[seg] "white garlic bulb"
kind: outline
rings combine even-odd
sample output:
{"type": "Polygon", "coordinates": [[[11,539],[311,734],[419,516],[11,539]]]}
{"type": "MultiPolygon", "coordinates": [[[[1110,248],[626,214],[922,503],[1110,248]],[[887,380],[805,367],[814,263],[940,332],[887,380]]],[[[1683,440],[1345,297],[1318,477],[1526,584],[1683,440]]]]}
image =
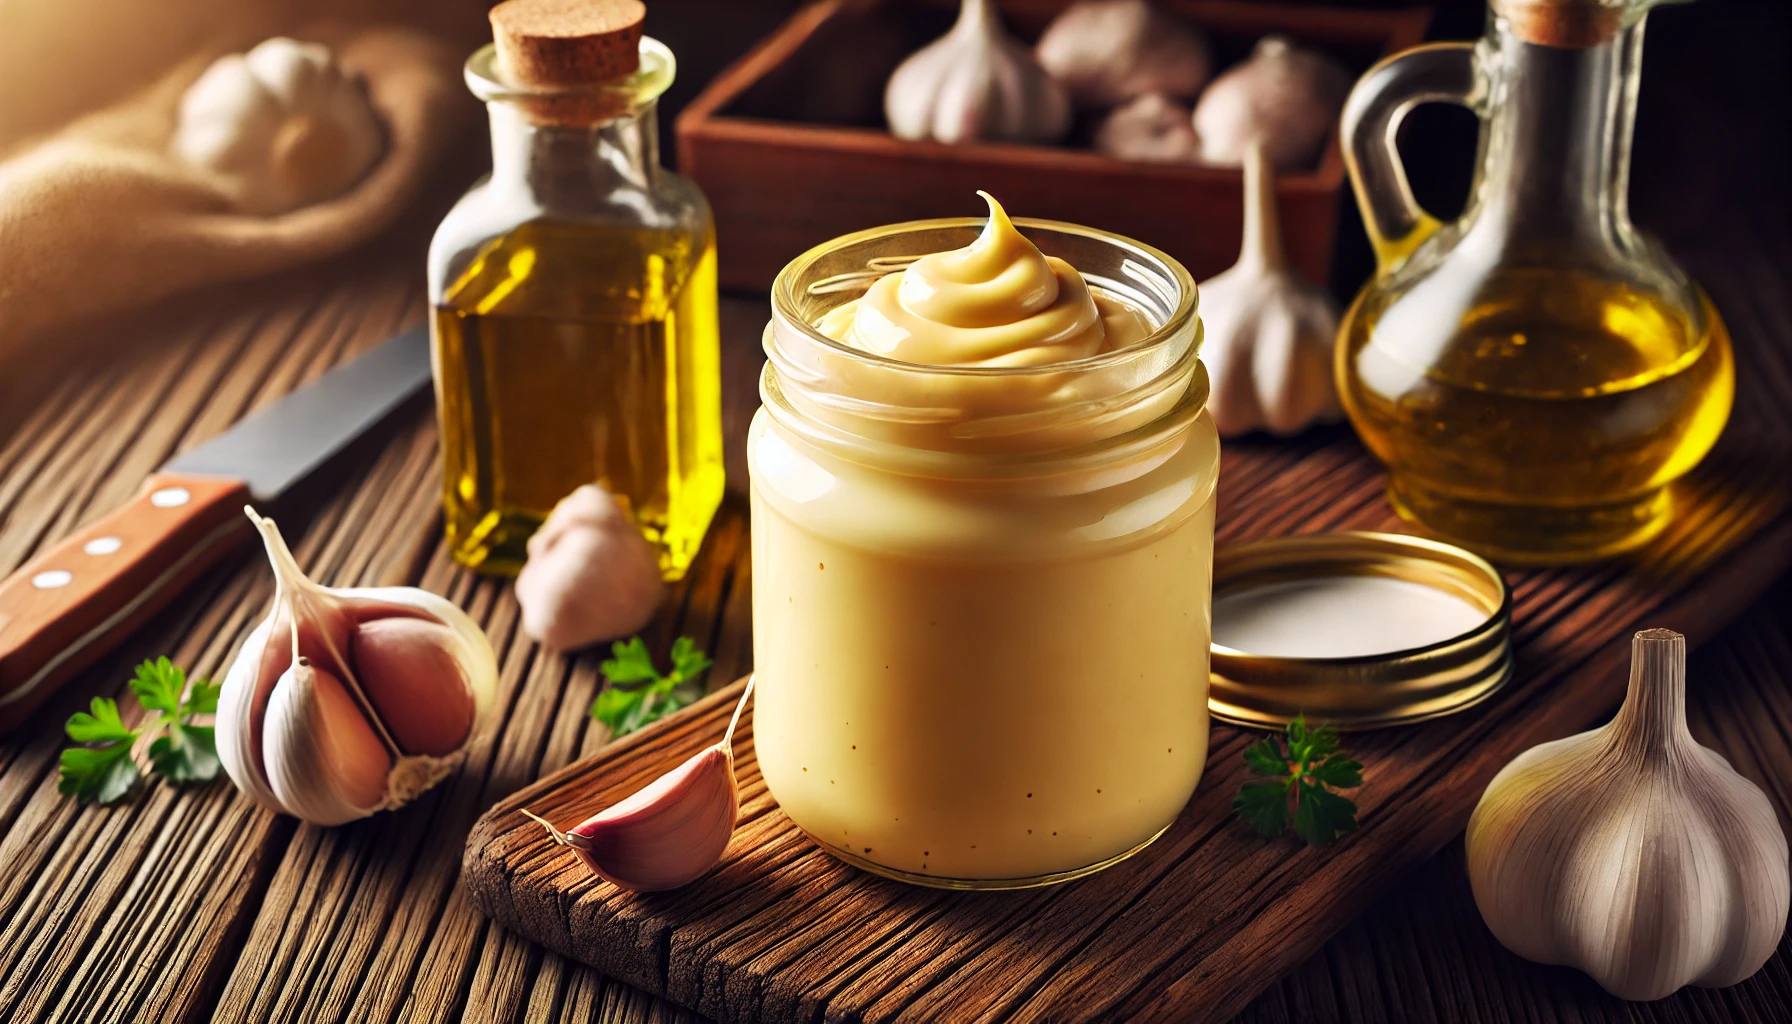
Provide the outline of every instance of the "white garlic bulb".
{"type": "Polygon", "coordinates": [[[277,580],[273,610],[245,641],[221,686],[215,733],[219,758],[237,788],[270,809],[321,825],[339,824],[406,804],[450,773],[497,698],[496,658],[484,633],[459,607],[436,595],[414,587],[325,588],[304,577],[273,522],[248,511],[264,541],[277,580]]]}
{"type": "Polygon", "coordinates": [[[1187,99],[1195,96],[1211,76],[1211,54],[1205,36],[1193,27],[1164,13],[1145,0],[1086,0],[1067,7],[1049,24],[1034,50],[1041,65],[1068,89],[1075,104],[1086,107],[1112,107],[1151,92],[1187,99]]]}
{"type": "Polygon", "coordinates": [[[1196,162],[1199,158],[1199,143],[1191,125],[1189,109],[1171,98],[1158,93],[1148,93],[1132,100],[1108,113],[1095,131],[1094,144],[1098,151],[1123,159],[1151,162],[1196,162]]]}
{"type": "Polygon", "coordinates": [[[1071,120],[1070,102],[1065,89],[1040,67],[1028,48],[1008,35],[1000,24],[992,0],[961,0],[960,14],[951,31],[908,57],[892,74],[885,88],[885,113],[892,134],[910,140],[930,139],[954,144],[982,140],[1055,142],[1068,132],[1071,120]]]}
{"type": "Polygon", "coordinates": [[[1694,741],[1685,720],[1685,640],[1679,633],[1655,628],[1634,634],[1628,695],[1613,721],[1601,728],[1537,746],[1515,758],[1492,780],[1470,819],[1466,838],[1469,873],[1477,905],[1493,934],[1512,952],[1531,961],[1579,967],[1615,996],[1633,1000],[1659,999],[1688,984],[1712,987],[1732,985],[1755,973],[1772,954],[1784,930],[1792,891],[1786,840],[1768,798],[1713,751],[1694,741]]]}
{"type": "Polygon", "coordinates": [[[1332,356],[1338,324],[1338,309],[1328,294],[1303,280],[1287,263],[1281,241],[1273,175],[1260,143],[1247,150],[1244,171],[1245,203],[1243,241],[1237,264],[1199,286],[1199,310],[1205,335],[1200,355],[1212,383],[1208,405],[1220,434],[1228,437],[1261,428],[1281,436],[1296,433],[1313,423],[1335,421],[1341,413],[1333,380],[1332,356]]]}
{"type": "Polygon", "coordinates": [[[664,592],[657,556],[628,515],[610,494],[595,484],[586,484],[561,500],[528,542],[528,559],[515,584],[525,632],[552,649],[571,650],[635,633],[653,617],[664,592]]]}
{"type": "Polygon", "coordinates": [[[1329,137],[1351,85],[1349,73],[1330,58],[1274,35],[1259,40],[1248,60],[1217,76],[1199,98],[1191,122],[1201,142],[1203,161],[1222,166],[1240,166],[1252,141],[1261,140],[1276,167],[1287,168],[1310,166],[1329,137]]]}
{"type": "Polygon", "coordinates": [[[181,160],[217,172],[232,191],[239,211],[259,216],[282,213],[336,196],[358,182],[382,155],[385,133],[362,80],[343,69],[327,46],[277,37],[266,40],[244,54],[220,57],[188,88],[181,101],[170,150],[181,160]]]}

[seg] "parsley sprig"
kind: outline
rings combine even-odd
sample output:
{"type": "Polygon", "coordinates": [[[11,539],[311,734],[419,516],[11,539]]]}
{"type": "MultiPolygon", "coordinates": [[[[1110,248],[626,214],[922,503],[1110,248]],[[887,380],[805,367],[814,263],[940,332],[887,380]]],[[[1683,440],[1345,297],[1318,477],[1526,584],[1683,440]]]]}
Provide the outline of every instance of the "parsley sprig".
{"type": "Polygon", "coordinates": [[[655,667],[645,642],[639,636],[611,645],[612,657],[601,664],[600,669],[608,685],[598,696],[590,711],[591,716],[609,727],[613,736],[622,736],[689,704],[702,694],[694,684],[714,662],[687,637],[679,637],[671,647],[672,671],[664,676],[655,667]]]}
{"type": "Polygon", "coordinates": [[[1357,827],[1356,803],[1330,790],[1356,788],[1362,784],[1362,765],[1339,750],[1340,742],[1336,730],[1322,724],[1311,727],[1299,716],[1285,728],[1286,747],[1272,735],[1246,749],[1243,756],[1253,775],[1271,777],[1267,780],[1244,783],[1233,803],[1234,810],[1262,835],[1273,838],[1282,834],[1291,824],[1296,835],[1312,846],[1323,847],[1357,827]]]}
{"type": "Polygon", "coordinates": [[[135,729],[124,724],[116,700],[93,697],[89,711],[75,713],[64,727],[69,738],[79,745],[61,752],[58,790],[83,802],[113,803],[131,790],[143,775],[133,751],[142,739],[151,738],[146,751],[150,769],[172,783],[208,782],[220,771],[213,726],[193,725],[193,717],[216,713],[220,686],[204,679],[187,680],[185,672],[165,656],[139,665],[129,686],[141,706],[151,715],[135,729]]]}

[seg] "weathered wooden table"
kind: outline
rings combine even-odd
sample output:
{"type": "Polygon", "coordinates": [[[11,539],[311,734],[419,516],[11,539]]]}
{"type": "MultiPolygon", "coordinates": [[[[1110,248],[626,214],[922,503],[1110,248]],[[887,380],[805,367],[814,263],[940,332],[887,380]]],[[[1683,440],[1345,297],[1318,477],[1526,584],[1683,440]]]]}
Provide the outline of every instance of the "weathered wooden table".
{"type": "MultiPolygon", "coordinates": [[[[502,714],[458,774],[409,808],[338,829],[318,829],[260,811],[224,782],[188,792],[157,784],[115,807],[84,809],[55,792],[62,721],[94,694],[122,695],[130,665],[163,652],[201,674],[218,674],[266,608],[272,581],[259,555],[248,550],[221,566],[122,649],[79,678],[18,734],[0,739],[0,1021],[647,1021],[691,1016],[505,933],[472,911],[456,883],[464,838],[477,813],[508,792],[605,744],[608,736],[585,716],[598,687],[597,656],[554,657],[520,636],[509,586],[458,571],[440,550],[434,427],[421,407],[381,438],[337,464],[278,516],[317,578],[341,584],[415,582],[455,598],[487,628],[502,663],[502,714]]],[[[84,363],[78,375],[24,367],[0,381],[0,571],[10,571],[48,542],[126,499],[160,462],[421,315],[421,229],[411,228],[334,266],[175,302],[54,353],[84,363]]],[[[1575,972],[1529,966],[1501,950],[1478,921],[1454,844],[1297,972],[1268,986],[1242,1018],[1254,1021],[1583,1019],[1780,1020],[1792,998],[1786,945],[1757,977],[1724,992],[1691,991],[1643,1008],[1611,1000],[1575,972]]],[[[1792,586],[1783,580],[1749,615],[1694,655],[1694,728],[1792,813],[1792,586]]],[[[1731,321],[1743,368],[1735,428],[1792,437],[1792,246],[1739,229],[1687,255],[1731,321]]],[[[687,633],[714,652],[714,681],[733,680],[750,666],[749,585],[738,443],[730,449],[732,492],[701,565],[651,634],[658,646],[687,633]]],[[[737,442],[753,407],[762,301],[726,302],[728,435],[737,442]]]]}

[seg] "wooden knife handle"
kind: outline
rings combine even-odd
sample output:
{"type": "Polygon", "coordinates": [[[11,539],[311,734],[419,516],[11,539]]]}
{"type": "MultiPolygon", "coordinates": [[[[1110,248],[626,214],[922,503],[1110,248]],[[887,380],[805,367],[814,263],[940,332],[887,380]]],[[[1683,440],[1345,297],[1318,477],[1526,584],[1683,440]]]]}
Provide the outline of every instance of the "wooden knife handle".
{"type": "Polygon", "coordinates": [[[226,477],[163,473],[151,476],[135,500],[57,543],[0,584],[0,733],[21,724],[67,679],[92,662],[161,609],[195,577],[252,532],[242,510],[250,497],[244,482],[226,477]]]}

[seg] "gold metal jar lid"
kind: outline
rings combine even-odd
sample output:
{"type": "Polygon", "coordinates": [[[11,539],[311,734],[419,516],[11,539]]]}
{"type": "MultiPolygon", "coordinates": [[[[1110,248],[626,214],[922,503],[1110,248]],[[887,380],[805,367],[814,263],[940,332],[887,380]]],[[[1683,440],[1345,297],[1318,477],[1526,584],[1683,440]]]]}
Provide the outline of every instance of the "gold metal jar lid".
{"type": "Polygon", "coordinates": [[[1223,547],[1216,550],[1210,711],[1218,719],[1250,726],[1281,726],[1299,714],[1346,730],[1423,721],[1467,708],[1497,691],[1512,675],[1510,590],[1497,570],[1481,557],[1446,543],[1410,536],[1363,531],[1272,539],[1223,547]],[[1306,632],[1302,601],[1316,594],[1330,601],[1306,632]],[[1286,620],[1268,633],[1252,625],[1266,607],[1286,620]],[[1274,630],[1301,632],[1285,641],[1274,630]],[[1222,640],[1258,649],[1246,650],[1222,644],[1222,640]],[[1402,634],[1423,642],[1400,643],[1402,634]]]}

